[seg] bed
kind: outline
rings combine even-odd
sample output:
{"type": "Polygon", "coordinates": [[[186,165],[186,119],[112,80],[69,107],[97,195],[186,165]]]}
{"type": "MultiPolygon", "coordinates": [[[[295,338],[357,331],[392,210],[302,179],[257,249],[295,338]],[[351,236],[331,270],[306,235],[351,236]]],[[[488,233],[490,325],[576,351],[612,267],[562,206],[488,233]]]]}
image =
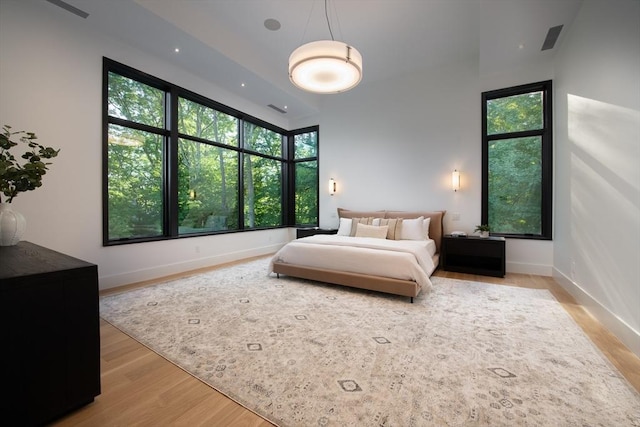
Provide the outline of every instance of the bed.
{"type": "Polygon", "coordinates": [[[413,298],[431,288],[430,276],[439,263],[445,211],[356,211],[339,208],[340,227],[336,235],[316,235],[292,241],[279,250],[270,261],[269,272],[317,281],[400,295],[413,298]]]}

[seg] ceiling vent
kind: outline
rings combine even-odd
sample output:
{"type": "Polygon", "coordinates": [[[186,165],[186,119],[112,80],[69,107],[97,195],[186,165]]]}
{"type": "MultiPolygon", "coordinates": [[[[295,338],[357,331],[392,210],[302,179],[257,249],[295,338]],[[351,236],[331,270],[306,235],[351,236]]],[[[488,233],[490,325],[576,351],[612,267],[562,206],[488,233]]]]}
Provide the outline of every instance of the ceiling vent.
{"type": "Polygon", "coordinates": [[[286,114],[288,112],[272,104],[270,104],[267,106],[282,114],[286,114]]]}
{"type": "Polygon", "coordinates": [[[541,51],[552,49],[555,45],[562,29],[564,25],[555,26],[550,28],[549,29],[541,49],[541,51]]]}
{"type": "Polygon", "coordinates": [[[55,5],[71,13],[84,19],[86,19],[89,15],[89,13],[83,11],[61,0],[45,0],[50,3],[55,5]]]}

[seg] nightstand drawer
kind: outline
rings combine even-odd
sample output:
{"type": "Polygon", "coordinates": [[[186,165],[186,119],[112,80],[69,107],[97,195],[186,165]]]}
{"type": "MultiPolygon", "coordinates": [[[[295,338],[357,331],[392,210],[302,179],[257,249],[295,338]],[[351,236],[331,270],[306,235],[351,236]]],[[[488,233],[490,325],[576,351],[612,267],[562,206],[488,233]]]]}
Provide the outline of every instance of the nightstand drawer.
{"type": "Polygon", "coordinates": [[[469,256],[476,256],[480,254],[490,257],[501,257],[504,251],[504,241],[489,241],[486,239],[478,240],[472,239],[468,238],[454,238],[447,241],[448,255],[455,254],[469,256]]]}

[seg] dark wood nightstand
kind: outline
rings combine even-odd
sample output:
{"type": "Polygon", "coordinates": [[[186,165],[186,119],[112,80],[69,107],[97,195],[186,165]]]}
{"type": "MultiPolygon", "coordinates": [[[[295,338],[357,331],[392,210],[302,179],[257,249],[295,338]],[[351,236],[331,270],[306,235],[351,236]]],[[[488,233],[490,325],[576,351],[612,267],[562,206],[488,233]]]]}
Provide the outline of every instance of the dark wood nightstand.
{"type": "Polygon", "coordinates": [[[505,239],[502,237],[493,237],[483,238],[475,236],[461,237],[453,237],[450,235],[444,235],[442,243],[442,266],[444,270],[450,271],[484,275],[499,277],[504,277],[506,271],[505,264],[505,239]]]}
{"type": "Polygon", "coordinates": [[[310,227],[308,228],[298,228],[296,231],[296,238],[306,237],[318,234],[336,234],[338,230],[336,229],[325,229],[317,227],[310,227]]]}

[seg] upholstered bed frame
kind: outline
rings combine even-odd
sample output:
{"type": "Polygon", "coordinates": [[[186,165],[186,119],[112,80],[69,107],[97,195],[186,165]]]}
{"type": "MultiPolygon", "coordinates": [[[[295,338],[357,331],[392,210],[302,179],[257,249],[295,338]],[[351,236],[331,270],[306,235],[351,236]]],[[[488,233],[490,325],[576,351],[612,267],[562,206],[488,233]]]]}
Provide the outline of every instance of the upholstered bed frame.
{"type": "MultiPolygon", "coordinates": [[[[317,281],[394,294],[413,298],[418,295],[421,289],[417,282],[362,274],[354,273],[274,262],[272,271],[277,274],[282,274],[317,281]]],[[[429,226],[429,238],[435,241],[436,249],[433,259],[434,266],[438,267],[443,231],[443,218],[446,211],[414,211],[410,212],[398,211],[352,211],[339,208],[338,213],[340,218],[361,218],[365,217],[414,219],[421,216],[431,218],[429,226]]],[[[433,272],[426,272],[430,275],[433,272]]]]}

